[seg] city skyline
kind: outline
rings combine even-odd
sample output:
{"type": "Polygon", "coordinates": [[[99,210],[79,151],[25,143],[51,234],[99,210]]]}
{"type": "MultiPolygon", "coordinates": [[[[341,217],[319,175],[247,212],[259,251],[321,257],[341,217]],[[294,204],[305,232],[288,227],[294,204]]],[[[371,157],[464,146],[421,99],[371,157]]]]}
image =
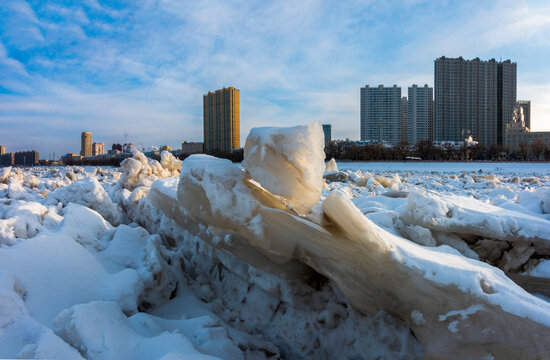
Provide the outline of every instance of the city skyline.
{"type": "Polygon", "coordinates": [[[536,131],[550,129],[550,66],[545,61],[549,54],[550,6],[543,1],[493,1],[481,7],[474,1],[454,3],[405,1],[388,4],[382,2],[334,4],[319,2],[279,2],[259,5],[209,2],[197,4],[135,2],[130,5],[87,0],[80,6],[67,6],[62,3],[13,0],[0,9],[0,121],[3,127],[1,143],[13,151],[36,148],[44,159],[54,152],[58,155],[79,150],[79,134],[86,128],[107,144],[129,142],[146,146],[164,144],[177,147],[184,141],[202,141],[202,96],[207,90],[233,86],[241,90],[241,144],[252,126],[287,126],[319,120],[332,125],[333,138],[359,139],[359,88],[367,84],[401,87],[403,97],[411,84],[434,86],[434,60],[440,56],[489,59],[510,59],[517,64],[517,99],[531,100],[531,128],[536,131]]]}

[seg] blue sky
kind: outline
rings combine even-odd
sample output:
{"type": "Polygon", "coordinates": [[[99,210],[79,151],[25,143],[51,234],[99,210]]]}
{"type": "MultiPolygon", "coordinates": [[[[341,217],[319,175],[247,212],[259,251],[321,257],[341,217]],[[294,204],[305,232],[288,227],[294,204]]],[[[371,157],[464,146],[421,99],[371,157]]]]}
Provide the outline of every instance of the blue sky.
{"type": "Polygon", "coordinates": [[[202,141],[202,95],[209,91],[232,85],[241,90],[241,145],[252,126],[287,126],[319,120],[333,125],[333,137],[359,139],[359,88],[365,85],[398,84],[406,96],[406,88],[414,83],[433,85],[433,60],[440,56],[491,59],[510,59],[518,63],[518,99],[532,100],[532,129],[550,131],[550,1],[428,1],[412,0],[390,1],[197,1],[151,0],[118,1],[88,0],[80,1],[0,0],[0,144],[6,144],[8,152],[34,148],[44,157],[79,151],[81,131],[91,131],[95,142],[104,142],[109,149],[113,142],[131,142],[135,144],[179,147],[182,141],[202,141]]]}

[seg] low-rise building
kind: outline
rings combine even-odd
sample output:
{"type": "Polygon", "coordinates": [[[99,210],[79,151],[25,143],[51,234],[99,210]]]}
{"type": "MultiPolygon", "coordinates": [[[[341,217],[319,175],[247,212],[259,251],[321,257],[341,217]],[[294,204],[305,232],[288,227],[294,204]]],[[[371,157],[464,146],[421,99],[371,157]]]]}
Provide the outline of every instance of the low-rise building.
{"type": "Polygon", "coordinates": [[[82,156],[75,153],[72,153],[70,152],[65,155],[61,157],[61,160],[78,160],[82,159],[82,156]]]}
{"type": "Polygon", "coordinates": [[[188,142],[186,141],[182,143],[182,154],[186,154],[203,153],[204,149],[204,145],[203,142],[188,142]]]}
{"type": "Polygon", "coordinates": [[[508,150],[513,151],[517,151],[521,150],[522,143],[530,147],[531,147],[533,143],[538,143],[545,146],[546,148],[550,147],[550,131],[532,131],[527,127],[519,128],[515,128],[511,126],[508,126],[506,131],[505,140],[505,146],[508,150]]]}
{"type": "Polygon", "coordinates": [[[534,144],[538,144],[544,148],[550,148],[550,131],[546,131],[534,132],[530,130],[525,121],[524,107],[519,103],[514,110],[513,121],[506,126],[504,146],[510,151],[524,151],[529,150],[534,144]]]}

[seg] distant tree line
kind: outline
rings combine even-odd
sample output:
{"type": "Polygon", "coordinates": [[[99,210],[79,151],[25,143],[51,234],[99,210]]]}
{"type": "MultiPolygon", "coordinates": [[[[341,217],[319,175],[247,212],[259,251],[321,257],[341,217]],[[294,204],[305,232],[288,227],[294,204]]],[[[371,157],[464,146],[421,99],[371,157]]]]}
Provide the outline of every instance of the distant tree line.
{"type": "MultiPolygon", "coordinates": [[[[401,161],[413,158],[419,158],[423,160],[440,161],[550,161],[550,147],[539,139],[531,143],[519,143],[519,151],[510,151],[500,145],[492,145],[488,147],[480,144],[470,146],[464,145],[458,148],[450,147],[438,147],[433,145],[431,141],[423,140],[412,146],[405,142],[392,147],[379,144],[357,144],[356,142],[341,140],[332,141],[325,144],[326,159],[357,161],[401,161]]],[[[124,159],[132,155],[128,154],[124,156],[74,159],[64,159],[63,164],[70,166],[119,166],[124,159]]],[[[211,151],[209,155],[230,160],[235,163],[242,162],[244,152],[242,148],[230,152],[218,151],[211,151]]],[[[182,161],[191,154],[180,154],[176,156],[182,161]]],[[[160,162],[160,154],[147,156],[160,162]]],[[[41,160],[39,165],[51,165],[50,161],[41,160]]]]}
{"type": "Polygon", "coordinates": [[[401,161],[410,158],[419,158],[423,160],[444,161],[550,161],[550,148],[539,139],[530,144],[520,142],[520,150],[511,152],[501,145],[492,145],[488,147],[481,144],[467,146],[463,144],[460,148],[450,147],[438,147],[433,145],[431,141],[425,140],[419,141],[414,147],[405,142],[392,147],[381,144],[359,144],[355,142],[339,140],[328,142],[325,147],[326,159],[334,158],[338,160],[363,161],[401,161]]]}

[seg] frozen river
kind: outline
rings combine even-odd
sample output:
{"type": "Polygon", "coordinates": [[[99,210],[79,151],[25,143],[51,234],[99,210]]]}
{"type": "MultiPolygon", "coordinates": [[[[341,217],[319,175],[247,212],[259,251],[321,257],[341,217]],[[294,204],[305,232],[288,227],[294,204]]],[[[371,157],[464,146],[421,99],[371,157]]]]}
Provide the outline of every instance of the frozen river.
{"type": "Polygon", "coordinates": [[[459,173],[464,171],[469,172],[477,172],[480,170],[487,173],[510,174],[535,175],[542,176],[550,175],[550,163],[546,162],[537,163],[527,162],[435,162],[407,161],[405,162],[337,162],[338,169],[343,170],[356,170],[376,172],[383,172],[387,171],[396,172],[422,172],[459,173]]]}

